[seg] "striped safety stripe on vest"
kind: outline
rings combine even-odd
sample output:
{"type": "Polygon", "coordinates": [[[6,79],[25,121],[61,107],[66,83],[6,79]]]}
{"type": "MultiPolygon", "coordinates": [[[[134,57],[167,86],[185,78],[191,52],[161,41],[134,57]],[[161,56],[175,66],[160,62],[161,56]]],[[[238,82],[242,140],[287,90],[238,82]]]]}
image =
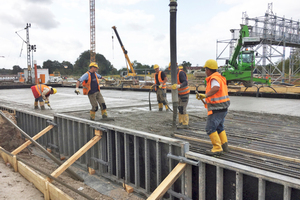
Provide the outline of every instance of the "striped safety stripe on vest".
{"type": "Polygon", "coordinates": [[[229,98],[228,91],[226,83],[226,78],[222,76],[221,75],[220,73],[216,72],[210,76],[206,78],[207,84],[206,89],[206,93],[208,93],[211,89],[211,80],[214,79],[218,81],[220,85],[220,88],[218,92],[212,96],[206,98],[206,107],[208,111],[208,115],[212,114],[213,112],[213,110],[219,110],[228,108],[230,104],[230,100],[229,98]]]}
{"type": "MultiPolygon", "coordinates": [[[[86,82],[84,81],[82,82],[83,92],[84,95],[88,95],[88,94],[91,89],[91,76],[89,72],[90,71],[85,72],[88,74],[88,81],[86,82]]],[[[95,75],[98,85],[98,90],[100,91],[99,79],[98,78],[96,72],[95,75]]]]}
{"type": "MultiPolygon", "coordinates": [[[[158,74],[158,80],[161,85],[162,83],[162,89],[166,89],[166,82],[165,84],[161,78],[161,75],[162,71],[159,71],[158,74]]],[[[155,79],[155,84],[157,85],[158,84],[156,78],[155,79]]],[[[156,92],[156,87],[155,90],[156,92]]]]}
{"type": "MultiPolygon", "coordinates": [[[[188,84],[186,87],[182,88],[178,88],[178,95],[184,95],[190,93],[190,90],[188,84]]],[[[187,81],[188,79],[185,72],[183,70],[179,70],[177,74],[177,84],[181,84],[179,76],[180,72],[183,72],[185,74],[186,78],[187,81]]]]}

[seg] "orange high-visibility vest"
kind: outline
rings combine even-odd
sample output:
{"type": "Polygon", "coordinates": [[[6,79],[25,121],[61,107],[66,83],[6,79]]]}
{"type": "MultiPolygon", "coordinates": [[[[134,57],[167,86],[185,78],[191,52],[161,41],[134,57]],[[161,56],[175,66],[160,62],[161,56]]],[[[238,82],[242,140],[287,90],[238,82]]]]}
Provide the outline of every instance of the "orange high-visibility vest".
{"type": "Polygon", "coordinates": [[[44,96],[49,96],[51,92],[51,90],[47,85],[41,84],[39,84],[31,87],[33,94],[35,98],[40,98],[38,97],[42,96],[42,92],[44,91],[44,88],[48,88],[49,90],[49,92],[44,96]]]}
{"type": "Polygon", "coordinates": [[[222,76],[220,76],[222,75],[218,72],[213,73],[213,74],[206,78],[207,85],[206,88],[206,93],[208,93],[211,89],[211,80],[213,79],[217,80],[220,85],[220,88],[218,92],[212,96],[206,98],[206,102],[205,107],[206,107],[208,111],[208,115],[209,115],[213,114],[213,110],[219,110],[228,108],[230,104],[230,101],[228,93],[228,89],[226,83],[226,78],[222,76]]]}
{"type": "MultiPolygon", "coordinates": [[[[161,77],[161,75],[162,71],[159,71],[158,74],[158,78],[159,84],[162,84],[162,89],[166,89],[166,83],[164,83],[161,77]]],[[[155,82],[155,84],[158,85],[156,78],[154,76],[155,82]]],[[[157,87],[155,87],[155,92],[157,89],[157,87]]]]}
{"type": "MultiPolygon", "coordinates": [[[[188,84],[186,87],[182,88],[178,88],[178,95],[182,95],[190,93],[190,90],[188,84]]],[[[185,72],[183,70],[179,70],[177,74],[177,84],[181,84],[179,77],[180,72],[183,71],[181,72],[185,73],[186,78],[188,81],[188,79],[185,72]]]]}
{"type": "MultiPolygon", "coordinates": [[[[85,73],[88,73],[88,79],[87,81],[83,81],[82,83],[83,89],[83,93],[84,95],[88,95],[88,94],[91,89],[91,76],[89,71],[85,73]]],[[[98,85],[98,90],[100,91],[99,79],[98,78],[96,72],[95,75],[98,85]]]]}

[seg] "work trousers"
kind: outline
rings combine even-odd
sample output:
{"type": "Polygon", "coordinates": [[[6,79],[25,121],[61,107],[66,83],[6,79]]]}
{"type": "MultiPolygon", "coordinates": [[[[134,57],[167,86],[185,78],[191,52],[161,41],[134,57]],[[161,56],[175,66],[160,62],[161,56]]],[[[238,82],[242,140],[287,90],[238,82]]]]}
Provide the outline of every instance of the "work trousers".
{"type": "Polygon", "coordinates": [[[40,97],[36,98],[35,97],[35,102],[39,102],[37,101],[42,102],[43,102],[43,99],[41,95],[40,97]]]}
{"type": "Polygon", "coordinates": [[[217,130],[218,134],[224,130],[224,124],[225,118],[227,114],[227,111],[223,111],[225,112],[216,112],[210,115],[208,115],[206,125],[206,133],[209,135],[217,130]]]}
{"type": "Polygon", "coordinates": [[[97,111],[98,109],[98,104],[100,105],[101,109],[101,110],[106,109],[106,107],[104,99],[101,93],[99,92],[101,91],[98,91],[93,94],[88,94],[88,97],[92,106],[91,112],[92,111],[97,111]]]}
{"type": "Polygon", "coordinates": [[[156,90],[157,95],[157,99],[158,103],[163,103],[163,105],[167,105],[168,103],[168,102],[166,98],[166,89],[157,88],[157,92],[156,90]]]}
{"type": "Polygon", "coordinates": [[[187,114],[186,112],[187,104],[188,106],[189,96],[189,92],[188,94],[180,95],[178,95],[178,106],[179,114],[187,114]]]}

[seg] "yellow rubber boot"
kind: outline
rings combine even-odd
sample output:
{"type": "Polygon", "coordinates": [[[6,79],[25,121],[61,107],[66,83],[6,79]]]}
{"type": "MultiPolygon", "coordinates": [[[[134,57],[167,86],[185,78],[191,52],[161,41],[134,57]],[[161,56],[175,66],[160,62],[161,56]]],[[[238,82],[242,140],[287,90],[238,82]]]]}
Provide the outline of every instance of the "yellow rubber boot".
{"type": "Polygon", "coordinates": [[[45,110],[44,102],[39,102],[41,110],[45,110]]]}
{"type": "Polygon", "coordinates": [[[101,109],[102,118],[107,118],[107,114],[106,109],[102,110],[101,109]]]}
{"type": "Polygon", "coordinates": [[[209,136],[213,145],[213,148],[211,150],[207,150],[206,153],[208,155],[215,156],[219,156],[223,154],[223,150],[221,145],[221,141],[219,136],[217,132],[217,131],[214,132],[209,135],[209,136]]]}
{"type": "Polygon", "coordinates": [[[38,109],[39,108],[38,105],[38,101],[35,101],[34,104],[34,109],[38,109]]]}
{"type": "Polygon", "coordinates": [[[165,105],[166,111],[169,111],[169,109],[168,105],[165,105]]]}
{"type": "Polygon", "coordinates": [[[189,118],[188,114],[183,114],[182,117],[182,125],[177,127],[179,129],[188,129],[189,127],[189,118]]]}
{"type": "Polygon", "coordinates": [[[90,120],[95,120],[95,113],[97,112],[93,111],[90,111],[90,120]]]}
{"type": "Polygon", "coordinates": [[[229,152],[228,142],[225,130],[223,130],[220,134],[219,132],[220,141],[221,139],[222,148],[224,152],[229,152]]]}
{"type": "Polygon", "coordinates": [[[159,110],[160,111],[164,110],[163,109],[163,103],[160,103],[158,104],[159,110]]]}
{"type": "Polygon", "coordinates": [[[183,121],[183,115],[179,113],[178,116],[179,122],[180,127],[181,126],[183,121]]]}

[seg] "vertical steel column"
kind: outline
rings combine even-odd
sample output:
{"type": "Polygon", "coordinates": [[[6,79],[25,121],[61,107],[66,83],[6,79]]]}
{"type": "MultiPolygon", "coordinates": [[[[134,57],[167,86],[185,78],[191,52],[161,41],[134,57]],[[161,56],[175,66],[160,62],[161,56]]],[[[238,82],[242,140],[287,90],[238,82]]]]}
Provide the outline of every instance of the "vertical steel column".
{"type": "Polygon", "coordinates": [[[144,141],[145,152],[144,156],[145,164],[145,188],[147,193],[150,193],[150,179],[151,181],[150,176],[150,154],[149,143],[148,139],[145,138],[144,141]]]}
{"type": "Polygon", "coordinates": [[[290,200],[291,198],[291,189],[288,185],[284,185],[284,195],[283,193],[284,197],[283,195],[283,200],[290,200]]]}
{"type": "Polygon", "coordinates": [[[120,144],[121,146],[120,141],[120,135],[117,130],[116,132],[115,130],[115,149],[116,153],[115,151],[116,155],[116,175],[118,179],[119,179],[123,178],[121,176],[121,153],[120,144]]]}
{"type": "Polygon", "coordinates": [[[135,187],[138,188],[140,187],[140,162],[139,155],[140,157],[139,147],[139,143],[138,139],[139,140],[137,136],[135,134],[134,137],[134,158],[135,164],[134,162],[135,170],[135,187]]]}
{"type": "Polygon", "coordinates": [[[129,183],[130,181],[130,161],[129,146],[129,135],[125,133],[124,134],[124,142],[125,158],[125,179],[126,183],[129,183]]]}
{"type": "Polygon", "coordinates": [[[188,197],[191,198],[192,198],[192,165],[187,165],[184,173],[185,177],[184,186],[185,184],[184,192],[183,194],[188,197]]]}
{"type": "Polygon", "coordinates": [[[156,178],[157,180],[156,187],[160,185],[159,184],[161,183],[161,147],[159,142],[157,140],[156,142],[156,178]]]}
{"type": "Polygon", "coordinates": [[[259,182],[258,185],[259,183],[258,188],[259,186],[258,191],[258,200],[265,200],[266,183],[265,180],[264,180],[261,178],[259,178],[259,182]]]}
{"type": "MultiPolygon", "coordinates": [[[[100,159],[101,159],[106,162],[108,161],[107,158],[108,160],[107,151],[107,134],[108,134],[107,132],[103,132],[102,139],[101,138],[99,147],[100,155],[100,159]]],[[[103,165],[102,164],[99,168],[99,173],[102,174],[107,173],[107,167],[103,165]]]]}
{"type": "Polygon", "coordinates": [[[206,183],[206,164],[202,162],[200,162],[199,165],[198,169],[199,173],[199,178],[198,182],[199,186],[199,200],[205,200],[206,198],[205,199],[206,193],[205,195],[206,183]]]}
{"type": "Polygon", "coordinates": [[[243,175],[242,173],[236,172],[236,200],[243,200],[243,175]]]}
{"type": "Polygon", "coordinates": [[[110,129],[107,133],[107,143],[108,159],[108,164],[109,162],[108,169],[108,174],[111,176],[113,172],[112,159],[113,158],[112,153],[112,142],[113,144],[112,137],[112,132],[110,129]]]}
{"type": "MultiPolygon", "coordinates": [[[[169,159],[169,173],[172,171],[174,166],[173,165],[174,160],[173,159],[169,159]]],[[[169,153],[174,154],[173,149],[171,144],[169,144],[169,153]]],[[[170,189],[174,191],[174,183],[170,188],[170,189]]],[[[168,199],[174,199],[170,194],[171,197],[168,199]]]]}
{"type": "Polygon", "coordinates": [[[219,200],[223,200],[223,168],[222,168],[218,166],[216,168],[216,199],[219,200]]]}

